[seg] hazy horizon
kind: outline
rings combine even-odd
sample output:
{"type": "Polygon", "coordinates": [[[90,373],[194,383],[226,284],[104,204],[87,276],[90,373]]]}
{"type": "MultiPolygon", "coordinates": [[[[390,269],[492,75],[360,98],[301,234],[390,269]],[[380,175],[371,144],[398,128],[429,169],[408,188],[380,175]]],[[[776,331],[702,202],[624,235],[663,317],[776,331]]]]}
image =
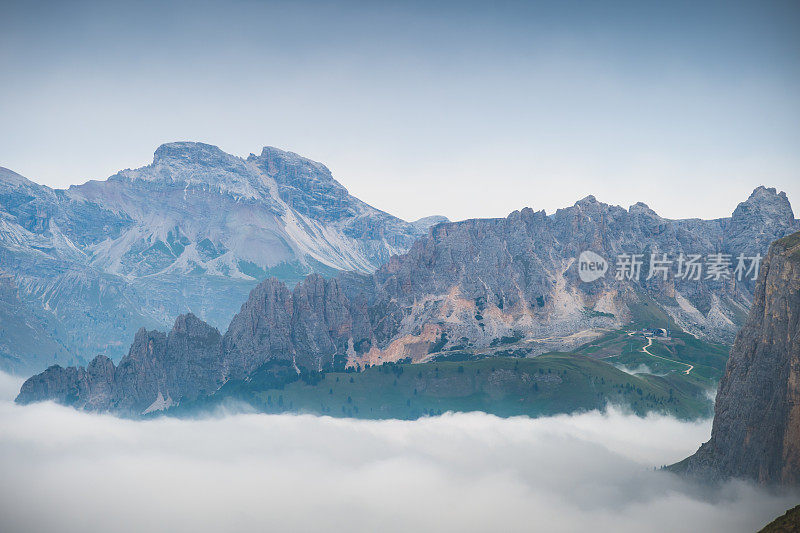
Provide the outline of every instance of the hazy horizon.
{"type": "Polygon", "coordinates": [[[378,208],[408,220],[439,213],[454,219],[503,216],[524,206],[551,212],[591,193],[604,202],[626,206],[643,201],[665,218],[715,218],[727,216],[759,184],[786,191],[790,199],[800,198],[800,40],[800,5],[792,2],[725,3],[551,2],[456,3],[274,2],[191,3],[11,2],[0,2],[0,113],[6,126],[0,136],[0,164],[38,183],[60,188],[147,164],[159,143],[181,140],[204,141],[241,157],[270,144],[322,162],[353,195],[378,208]]]}

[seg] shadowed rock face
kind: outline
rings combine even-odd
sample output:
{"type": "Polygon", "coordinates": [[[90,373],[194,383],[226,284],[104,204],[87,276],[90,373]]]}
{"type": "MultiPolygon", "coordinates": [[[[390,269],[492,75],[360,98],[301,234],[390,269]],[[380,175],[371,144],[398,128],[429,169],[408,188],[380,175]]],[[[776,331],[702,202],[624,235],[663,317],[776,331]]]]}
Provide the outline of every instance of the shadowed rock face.
{"type": "Polygon", "coordinates": [[[114,374],[115,392],[112,407],[125,412],[140,412],[149,408],[160,397],[164,403],[171,404],[182,399],[192,399],[215,390],[222,384],[221,337],[219,331],[192,315],[180,315],[169,334],[141,329],[137,334],[127,356],[122,359],[114,374]]]}
{"type": "Polygon", "coordinates": [[[112,408],[115,385],[114,380],[115,370],[113,362],[105,356],[98,356],[86,367],[71,367],[65,368],[55,365],[50,367],[42,373],[27,380],[22,386],[18,401],[22,403],[29,403],[39,401],[53,400],[87,410],[106,410],[112,408]]]}
{"type": "MultiPolygon", "coordinates": [[[[291,360],[295,367],[318,371],[332,368],[334,354],[346,354],[348,340],[354,332],[354,322],[363,321],[363,317],[354,318],[349,307],[350,303],[342,293],[338,280],[327,280],[318,275],[311,275],[291,291],[282,283],[274,279],[268,280],[253,290],[248,300],[233,320],[224,338],[224,348],[229,377],[241,378],[265,362],[275,359],[291,360]]],[[[359,323],[361,329],[369,339],[369,327],[359,323]]]]}
{"type": "Polygon", "coordinates": [[[191,399],[214,392],[222,383],[221,334],[215,329],[191,314],[179,316],[168,336],[158,331],[139,330],[128,353],[116,368],[111,360],[103,355],[95,357],[86,368],[52,366],[42,373],[27,380],[22,387],[17,401],[24,404],[39,401],[50,400],[88,410],[118,412],[124,414],[138,414],[153,409],[162,409],[182,399],[191,399]]]}
{"type": "Polygon", "coordinates": [[[673,470],[712,480],[734,477],[748,478],[763,484],[800,484],[800,232],[773,243],[756,286],[753,305],[745,325],[738,334],[717,394],[712,436],[694,455],[673,466],[673,470]]]}

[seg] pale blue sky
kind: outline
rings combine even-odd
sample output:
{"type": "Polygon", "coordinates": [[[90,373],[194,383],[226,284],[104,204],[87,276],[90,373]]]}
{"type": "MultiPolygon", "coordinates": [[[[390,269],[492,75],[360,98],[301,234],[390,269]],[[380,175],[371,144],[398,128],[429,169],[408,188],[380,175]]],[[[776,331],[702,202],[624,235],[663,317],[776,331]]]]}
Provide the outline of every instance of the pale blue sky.
{"type": "Polygon", "coordinates": [[[353,194],[407,220],[439,212],[452,218],[502,216],[525,205],[550,212],[590,193],[607,202],[627,206],[641,199],[666,217],[724,217],[758,185],[777,186],[800,206],[800,2],[485,2],[364,2],[178,2],[0,2],[0,163],[40,183],[62,187],[148,163],[159,143],[177,140],[206,141],[243,157],[267,144],[289,149],[325,163],[353,194]]]}

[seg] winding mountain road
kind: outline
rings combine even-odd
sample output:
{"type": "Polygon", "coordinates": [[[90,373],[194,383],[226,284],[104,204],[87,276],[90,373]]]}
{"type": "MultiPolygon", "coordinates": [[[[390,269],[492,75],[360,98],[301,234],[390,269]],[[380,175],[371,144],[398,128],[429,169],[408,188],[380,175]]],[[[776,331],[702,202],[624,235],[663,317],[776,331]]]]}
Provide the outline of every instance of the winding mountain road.
{"type": "MultiPolygon", "coordinates": [[[[678,361],[661,356],[651,353],[648,349],[653,344],[652,337],[647,337],[648,342],[647,345],[641,348],[641,351],[653,357],[657,358],[687,367],[687,369],[681,372],[687,375],[694,369],[694,365],[689,364],[678,361]]],[[[628,335],[631,336],[635,333],[633,332],[629,332],[628,335]]]]}

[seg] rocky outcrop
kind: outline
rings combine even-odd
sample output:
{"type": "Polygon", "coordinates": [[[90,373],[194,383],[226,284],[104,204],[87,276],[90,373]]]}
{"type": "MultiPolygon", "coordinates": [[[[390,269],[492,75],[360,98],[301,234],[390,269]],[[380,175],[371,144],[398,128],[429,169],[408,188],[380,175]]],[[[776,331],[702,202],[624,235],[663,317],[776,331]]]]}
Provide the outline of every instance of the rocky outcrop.
{"type": "Polygon", "coordinates": [[[791,205],[785,192],[761,186],[754,190],[747,201],[740,203],[734,211],[731,218],[726,222],[723,237],[723,247],[727,249],[735,249],[747,254],[762,253],[775,239],[797,230],[791,205]],[[754,232],[753,228],[761,228],[758,233],[754,232]]]}
{"type": "Polygon", "coordinates": [[[17,402],[22,404],[50,400],[83,409],[97,411],[112,411],[124,414],[139,414],[168,407],[181,400],[189,400],[215,392],[223,382],[222,338],[219,332],[193,315],[180,315],[169,334],[143,329],[139,330],[129,351],[117,367],[106,356],[97,356],[84,368],[52,366],[42,373],[31,378],[23,384],[17,402]]]}
{"type": "Polygon", "coordinates": [[[670,468],[676,471],[711,480],[733,477],[747,478],[762,484],[800,484],[800,233],[796,233],[776,242],[771,246],[756,287],[754,302],[746,323],[737,336],[717,394],[711,439],[692,456],[670,468]]]}
{"type": "Polygon", "coordinates": [[[444,216],[440,215],[434,215],[432,216],[424,217],[412,222],[415,227],[423,233],[427,233],[430,228],[438,224],[443,223],[450,222],[448,218],[444,216]]]}
{"type": "Polygon", "coordinates": [[[168,404],[184,399],[192,399],[214,391],[222,384],[221,337],[219,331],[190,314],[178,317],[172,330],[166,335],[161,332],[142,329],[138,332],[127,356],[122,359],[115,373],[115,390],[113,408],[126,412],[140,412],[149,408],[159,397],[168,404]]]}
{"type": "Polygon", "coordinates": [[[791,509],[787,510],[783,515],[775,519],[757,533],[794,533],[800,529],[800,504],[791,509]]]}
{"type": "Polygon", "coordinates": [[[64,404],[88,410],[108,410],[113,406],[114,394],[114,377],[115,371],[113,362],[105,356],[98,356],[85,367],[70,367],[64,368],[57,365],[52,366],[42,373],[31,378],[23,384],[18,398],[20,403],[30,403],[38,401],[54,400],[64,404]]]}
{"type": "Polygon", "coordinates": [[[339,281],[335,279],[327,280],[318,275],[311,275],[291,291],[276,279],[267,280],[252,291],[250,297],[232,321],[225,335],[223,342],[229,377],[241,378],[268,360],[279,359],[291,361],[293,366],[315,371],[332,369],[335,354],[344,355],[347,351],[348,342],[358,330],[369,339],[369,327],[362,316],[351,313],[350,302],[342,292],[339,281]]]}

